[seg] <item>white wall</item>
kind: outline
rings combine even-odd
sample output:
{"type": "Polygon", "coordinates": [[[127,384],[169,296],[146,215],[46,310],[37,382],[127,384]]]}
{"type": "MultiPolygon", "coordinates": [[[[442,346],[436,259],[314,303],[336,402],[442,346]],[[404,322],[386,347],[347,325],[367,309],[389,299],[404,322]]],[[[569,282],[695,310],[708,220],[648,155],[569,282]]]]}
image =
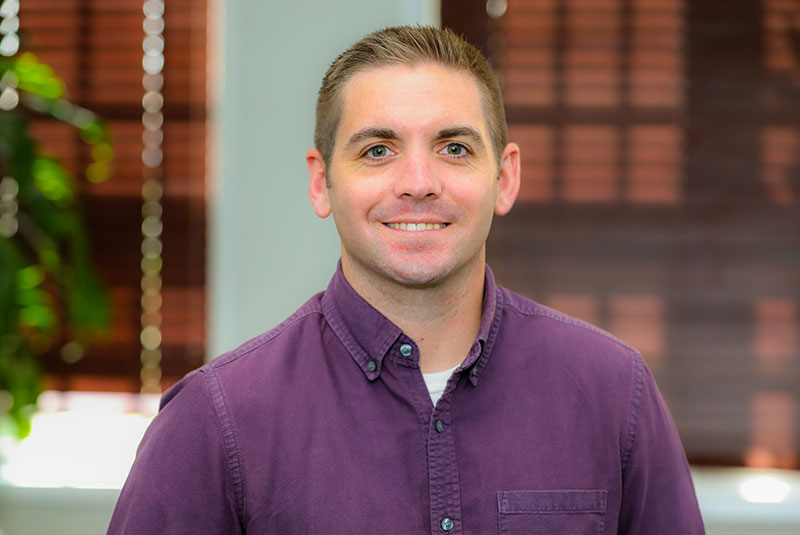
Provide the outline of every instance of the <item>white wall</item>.
{"type": "Polygon", "coordinates": [[[216,96],[211,108],[217,127],[212,136],[217,158],[209,182],[208,355],[209,359],[276,325],[314,293],[325,288],[339,258],[339,242],[332,219],[321,221],[315,216],[306,196],[307,180],[304,157],[313,140],[315,98],[321,79],[330,62],[342,51],[365,34],[382,27],[401,24],[439,24],[439,0],[332,0],[252,1],[221,1],[210,21],[223,19],[224,30],[216,37],[221,49],[217,62],[220,85],[209,89],[216,96]]]}

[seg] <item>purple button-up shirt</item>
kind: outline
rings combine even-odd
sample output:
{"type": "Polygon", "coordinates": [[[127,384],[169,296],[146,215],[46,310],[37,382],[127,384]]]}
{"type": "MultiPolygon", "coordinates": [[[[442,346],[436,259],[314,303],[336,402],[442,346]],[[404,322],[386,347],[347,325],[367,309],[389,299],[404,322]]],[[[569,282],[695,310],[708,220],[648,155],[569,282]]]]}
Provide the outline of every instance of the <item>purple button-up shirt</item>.
{"type": "Polygon", "coordinates": [[[338,269],[326,291],[315,296],[281,325],[188,375],[164,395],[161,410],[146,433],[110,524],[110,534],[426,534],[597,534],[690,535],[704,532],[686,460],[675,428],[652,377],[638,353],[609,334],[496,286],[490,269],[486,270],[481,326],[474,343],[434,407],[422,378],[416,343],[357,294],[338,269]]]}

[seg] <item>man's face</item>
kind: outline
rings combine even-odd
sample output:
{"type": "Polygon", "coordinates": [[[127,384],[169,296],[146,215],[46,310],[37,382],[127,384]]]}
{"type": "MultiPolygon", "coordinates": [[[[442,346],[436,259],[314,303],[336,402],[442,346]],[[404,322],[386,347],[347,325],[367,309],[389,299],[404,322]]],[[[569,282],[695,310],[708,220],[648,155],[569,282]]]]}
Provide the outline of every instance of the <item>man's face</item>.
{"type": "Polygon", "coordinates": [[[505,148],[500,164],[495,160],[483,114],[480,89],[471,75],[431,63],[412,67],[396,65],[370,69],[354,75],[344,87],[342,115],[330,163],[326,170],[319,153],[312,149],[307,156],[311,176],[310,197],[318,215],[325,217],[332,211],[342,243],[342,261],[346,276],[417,287],[436,284],[465,269],[483,269],[486,240],[494,213],[503,214],[511,208],[519,186],[518,149],[512,144],[505,148]],[[327,174],[331,188],[323,186],[327,174]]]}

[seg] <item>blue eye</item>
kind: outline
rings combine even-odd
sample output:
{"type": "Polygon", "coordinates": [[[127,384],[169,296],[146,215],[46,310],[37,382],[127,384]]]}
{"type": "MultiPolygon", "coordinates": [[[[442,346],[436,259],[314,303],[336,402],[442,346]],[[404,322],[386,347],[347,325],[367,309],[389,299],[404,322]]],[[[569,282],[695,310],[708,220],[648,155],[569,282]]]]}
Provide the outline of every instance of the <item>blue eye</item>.
{"type": "Polygon", "coordinates": [[[453,142],[446,145],[442,151],[440,152],[450,156],[459,157],[469,154],[467,147],[460,143],[453,142]]]}
{"type": "Polygon", "coordinates": [[[376,145],[367,150],[365,154],[371,158],[376,159],[382,159],[393,153],[387,146],[383,145],[376,145]]]}

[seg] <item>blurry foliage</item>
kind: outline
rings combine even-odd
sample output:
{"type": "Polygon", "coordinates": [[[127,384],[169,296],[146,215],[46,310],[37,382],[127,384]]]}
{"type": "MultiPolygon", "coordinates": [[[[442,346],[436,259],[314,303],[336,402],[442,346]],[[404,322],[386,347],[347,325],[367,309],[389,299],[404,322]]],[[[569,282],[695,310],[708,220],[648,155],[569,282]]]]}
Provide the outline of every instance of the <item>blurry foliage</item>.
{"type": "Polygon", "coordinates": [[[87,179],[97,183],[107,178],[113,153],[107,128],[95,114],[63,99],[64,83],[31,53],[25,52],[9,57],[0,57],[0,417],[12,421],[20,438],[29,434],[31,417],[42,386],[42,375],[37,356],[67,342],[63,356],[71,362],[81,357],[83,346],[109,333],[110,307],[107,293],[91,264],[87,231],[80,212],[76,190],[76,179],[58,160],[45,154],[30,133],[29,125],[31,116],[42,116],[74,126],[83,141],[91,147],[92,161],[85,171],[87,179]]]}

